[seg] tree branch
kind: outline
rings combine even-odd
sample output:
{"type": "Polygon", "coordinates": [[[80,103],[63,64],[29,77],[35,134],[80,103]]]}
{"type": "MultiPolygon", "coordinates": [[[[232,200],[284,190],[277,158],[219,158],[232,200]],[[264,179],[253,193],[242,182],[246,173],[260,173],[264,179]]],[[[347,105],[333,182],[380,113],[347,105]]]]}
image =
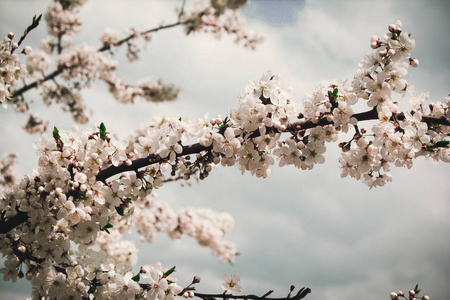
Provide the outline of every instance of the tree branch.
{"type": "MultiPolygon", "coordinates": [[[[158,27],[141,32],[140,34],[143,35],[169,28],[175,27],[179,25],[183,25],[187,23],[187,21],[182,22],[180,21],[176,21],[178,22],[167,25],[162,25],[158,27]]],[[[98,49],[99,52],[104,52],[102,51],[110,50],[112,46],[116,47],[121,45],[136,37],[136,36],[132,34],[127,37],[121,40],[114,44],[110,45],[105,45],[98,49]]]]}
{"type": "MultiPolygon", "coordinates": [[[[26,85],[17,90],[12,93],[11,99],[15,98],[33,88],[37,87],[40,83],[45,82],[54,78],[60,74],[67,69],[77,67],[77,65],[74,65],[70,67],[64,66],[58,66],[58,68],[50,74],[44,77],[26,85]]],[[[141,34],[146,34],[159,31],[165,29],[171,28],[180,25],[186,24],[188,21],[181,22],[180,21],[167,25],[162,25],[152,29],[145,31],[141,32],[141,34]]],[[[112,46],[119,46],[136,37],[133,35],[131,35],[121,40],[112,46]]],[[[99,53],[111,49],[112,45],[105,45],[98,49],[99,53]]]]}
{"type": "MultiPolygon", "coordinates": [[[[156,163],[166,161],[158,155],[152,154],[146,157],[134,160],[130,165],[123,164],[118,166],[111,166],[102,170],[97,174],[96,179],[105,183],[107,179],[123,172],[132,171],[136,171],[141,168],[152,165],[156,163]]],[[[294,132],[311,128],[333,124],[333,122],[329,121],[325,118],[321,118],[316,124],[309,120],[307,121],[301,121],[289,124],[284,132],[294,132]]],[[[28,219],[27,213],[18,211],[18,214],[6,220],[0,220],[0,234],[6,233],[13,229],[28,219]]],[[[198,143],[187,146],[183,146],[182,152],[176,156],[178,157],[212,150],[212,146],[206,147],[198,143]]],[[[355,114],[351,117],[355,117],[358,121],[377,120],[378,118],[378,114],[375,108],[373,110],[355,114]]],[[[428,124],[437,124],[450,126],[450,122],[445,117],[439,118],[428,116],[423,116],[422,121],[428,124]]],[[[398,120],[404,120],[405,118],[404,113],[397,113],[394,117],[398,120]]],[[[252,138],[260,135],[259,131],[255,131],[252,135],[252,138]]]]}
{"type": "Polygon", "coordinates": [[[226,293],[218,294],[204,294],[195,292],[194,295],[197,297],[207,300],[216,298],[229,299],[242,299],[247,300],[245,299],[264,300],[262,299],[271,300],[294,300],[303,299],[307,294],[311,293],[311,290],[308,286],[307,288],[303,288],[299,290],[297,294],[291,297],[289,295],[286,297],[276,298],[266,297],[266,295],[271,293],[267,293],[263,296],[258,296],[250,294],[251,295],[242,295],[224,294],[226,293]]]}
{"type": "Polygon", "coordinates": [[[20,211],[18,211],[18,213],[7,220],[6,221],[2,220],[0,222],[0,234],[5,234],[7,233],[24,222],[28,219],[28,214],[24,212],[20,211]]]}
{"type": "MultiPolygon", "coordinates": [[[[40,21],[42,17],[42,14],[36,18],[36,15],[34,16],[32,20],[32,24],[28,26],[24,33],[21,37],[18,42],[18,46],[20,46],[23,41],[31,30],[35,29],[39,24],[40,21]]],[[[12,49],[11,53],[13,53],[15,50],[16,49],[12,49]]]]}
{"type": "Polygon", "coordinates": [[[64,70],[69,68],[70,67],[60,66],[57,69],[50,74],[41,79],[39,79],[33,82],[23,86],[23,87],[18,90],[13,92],[11,98],[15,98],[29,90],[38,86],[38,84],[53,79],[64,71],[64,70]]]}

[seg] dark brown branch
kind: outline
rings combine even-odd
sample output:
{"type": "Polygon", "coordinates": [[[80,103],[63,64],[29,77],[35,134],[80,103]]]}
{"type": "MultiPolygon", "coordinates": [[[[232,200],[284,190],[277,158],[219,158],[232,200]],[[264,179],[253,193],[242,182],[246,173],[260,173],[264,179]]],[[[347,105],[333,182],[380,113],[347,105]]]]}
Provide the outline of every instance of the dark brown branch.
{"type": "MultiPolygon", "coordinates": [[[[138,169],[163,161],[159,156],[151,155],[145,158],[141,158],[133,161],[131,165],[111,166],[103,170],[98,173],[96,179],[104,182],[109,178],[120,173],[130,171],[135,171],[138,169]]],[[[293,132],[321,126],[331,125],[334,122],[329,121],[325,118],[321,118],[316,124],[311,121],[301,121],[289,124],[287,127],[286,132],[293,132]]],[[[213,147],[204,147],[198,143],[187,146],[183,146],[183,150],[177,157],[201,152],[202,151],[210,151],[213,147]]],[[[358,121],[377,120],[378,116],[376,109],[372,109],[372,110],[365,112],[355,114],[351,117],[355,117],[358,121]]],[[[437,124],[450,126],[450,122],[444,118],[440,118],[425,116],[421,120],[429,124],[437,124]]],[[[398,120],[402,120],[406,117],[400,113],[395,115],[398,120]]],[[[255,131],[251,137],[256,137],[260,135],[259,131],[255,131]]]]}
{"type": "Polygon", "coordinates": [[[13,92],[12,94],[12,98],[14,98],[24,93],[29,90],[38,86],[38,84],[53,79],[60,74],[66,69],[69,67],[60,66],[59,68],[54,71],[50,74],[41,79],[39,79],[29,84],[24,86],[18,90],[13,92]]]}
{"type": "MultiPolygon", "coordinates": [[[[161,25],[161,26],[139,33],[142,35],[144,35],[161,30],[170,28],[185,24],[188,22],[186,21],[183,22],[179,21],[178,22],[167,25],[161,25]]],[[[98,49],[99,52],[104,52],[102,51],[110,50],[112,46],[116,47],[121,45],[125,43],[134,38],[137,38],[132,34],[127,37],[123,39],[112,45],[105,45],[98,49]]]]}
{"type": "MultiPolygon", "coordinates": [[[[102,170],[97,174],[96,179],[98,181],[106,182],[107,179],[123,172],[132,171],[136,171],[141,168],[160,162],[165,161],[159,156],[153,154],[147,157],[134,160],[131,165],[124,164],[117,166],[111,166],[102,170]]],[[[287,127],[286,132],[293,132],[307,129],[319,126],[325,126],[334,123],[323,118],[316,123],[309,121],[301,121],[289,124],[287,127]]],[[[28,219],[28,215],[23,212],[19,212],[18,214],[5,221],[4,220],[0,221],[0,234],[8,232],[28,219]]],[[[212,151],[212,146],[206,147],[198,143],[183,147],[182,153],[176,155],[178,157],[206,151],[212,151]]],[[[351,117],[355,117],[358,121],[377,120],[379,116],[375,108],[369,111],[355,114],[351,117]]],[[[422,117],[422,121],[431,124],[437,124],[450,126],[450,122],[446,119],[427,116],[422,117]]],[[[395,114],[396,120],[402,120],[406,117],[401,113],[395,114]]],[[[259,131],[255,131],[251,138],[259,136],[259,131]]]]}
{"type": "MultiPolygon", "coordinates": [[[[75,65],[70,67],[64,66],[60,66],[54,71],[50,74],[27,85],[25,85],[21,88],[13,92],[11,98],[15,98],[31,89],[37,87],[40,83],[45,82],[54,78],[60,74],[66,69],[71,68],[78,67],[75,65]]],[[[167,25],[162,25],[158,27],[142,32],[141,34],[146,34],[159,31],[161,30],[170,28],[187,23],[187,21],[183,22],[178,21],[178,22],[167,25]]],[[[134,35],[131,35],[114,44],[114,46],[118,46],[134,38],[134,35]]],[[[98,49],[99,52],[102,52],[111,49],[111,45],[105,45],[98,49]]]]}
{"type": "Polygon", "coordinates": [[[24,222],[28,219],[28,214],[24,212],[20,211],[18,213],[10,218],[6,221],[0,221],[0,234],[5,234],[10,231],[24,222]]]}
{"type": "Polygon", "coordinates": [[[218,294],[207,294],[199,293],[195,292],[194,294],[196,298],[197,297],[204,299],[212,299],[216,298],[229,299],[242,299],[247,300],[245,299],[264,300],[262,299],[271,300],[294,300],[303,299],[307,294],[311,293],[311,289],[309,288],[301,288],[297,294],[291,297],[272,298],[270,297],[251,295],[253,294],[247,295],[242,295],[224,294],[226,293],[218,294]]]}
{"type": "MultiPolygon", "coordinates": [[[[289,124],[287,127],[287,131],[293,132],[294,131],[303,130],[313,128],[319,126],[324,126],[333,124],[333,121],[330,121],[325,118],[321,118],[316,124],[310,120],[306,121],[301,121],[289,124]]],[[[378,113],[375,108],[372,110],[351,115],[359,121],[378,120],[378,113]]],[[[423,116],[421,121],[430,124],[438,124],[443,125],[450,126],[450,122],[444,117],[439,118],[435,117],[427,116],[423,116]]],[[[394,115],[396,119],[401,121],[405,119],[404,113],[398,113],[394,115]]]]}
{"type": "MultiPolygon", "coordinates": [[[[18,42],[18,46],[20,46],[23,41],[31,30],[35,29],[38,26],[40,21],[42,17],[42,14],[36,18],[36,15],[33,17],[32,24],[28,26],[24,33],[21,37],[18,42]]],[[[15,50],[16,49],[12,49],[11,53],[13,53],[15,50]]]]}
{"type": "MultiPolygon", "coordinates": [[[[287,131],[293,132],[294,131],[303,130],[313,128],[318,126],[322,126],[329,125],[333,124],[333,121],[328,121],[327,118],[322,118],[316,123],[312,122],[311,120],[305,121],[301,121],[289,124],[287,127],[287,131]]],[[[375,120],[378,119],[378,114],[375,108],[372,110],[360,113],[354,114],[352,117],[356,118],[359,121],[375,120]]]]}
{"type": "MultiPolygon", "coordinates": [[[[162,159],[158,155],[154,156],[153,154],[147,157],[134,160],[131,165],[124,164],[117,166],[111,166],[99,172],[96,177],[96,180],[99,181],[105,182],[105,180],[115,175],[119,174],[123,172],[131,171],[135,171],[143,167],[149,166],[158,162],[162,162],[162,159]]],[[[192,145],[187,146],[183,146],[183,150],[181,154],[177,154],[177,157],[191,154],[195,153],[199,153],[202,151],[207,151],[212,149],[212,147],[205,147],[197,143],[192,145]]]]}

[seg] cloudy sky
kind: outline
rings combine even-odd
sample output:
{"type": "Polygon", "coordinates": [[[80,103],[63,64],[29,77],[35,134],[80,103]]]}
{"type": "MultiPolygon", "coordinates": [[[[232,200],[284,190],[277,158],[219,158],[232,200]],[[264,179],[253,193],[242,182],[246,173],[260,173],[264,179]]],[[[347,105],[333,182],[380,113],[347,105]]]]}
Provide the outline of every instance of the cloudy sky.
{"type": "MultiPolygon", "coordinates": [[[[392,170],[393,182],[384,187],[370,190],[359,181],[340,178],[337,143],[328,146],[325,164],[317,166],[311,171],[274,167],[270,178],[263,180],[240,174],[236,168],[218,168],[201,184],[183,188],[177,183],[168,184],[157,193],[160,200],[168,201],[175,209],[190,206],[207,207],[230,213],[235,217],[236,224],[228,239],[235,242],[240,253],[234,265],[221,265],[209,251],[188,238],[173,242],[162,234],[151,244],[140,244],[140,265],[159,261],[166,267],[176,266],[180,285],[188,284],[194,274],[203,277],[198,291],[220,292],[222,273],[240,273],[245,293],[262,294],[273,288],[275,296],[286,296],[290,285],[312,287],[313,293],[306,299],[388,299],[390,291],[412,289],[417,282],[432,299],[447,299],[450,279],[450,193],[448,164],[435,165],[430,161],[418,159],[411,170],[401,168],[392,170]]],[[[104,122],[110,132],[126,137],[153,116],[193,117],[227,115],[230,108],[237,106],[237,96],[249,80],[257,79],[269,69],[280,75],[285,84],[293,87],[299,101],[323,79],[337,77],[351,80],[364,54],[370,52],[369,39],[374,34],[382,36],[390,23],[401,20],[405,31],[411,32],[417,43],[413,55],[421,61],[419,68],[411,70],[410,80],[420,92],[430,92],[431,100],[436,101],[450,92],[450,42],[448,38],[450,5],[445,1],[339,1],[253,0],[242,12],[247,21],[247,27],[265,36],[265,42],[254,51],[235,45],[231,36],[218,40],[208,35],[198,34],[186,37],[181,29],[168,30],[155,34],[140,60],[130,64],[120,54],[118,71],[130,84],[148,76],[162,78],[164,82],[176,84],[181,90],[180,99],[175,102],[159,104],[137,103],[132,106],[115,103],[102,82],[95,85],[83,95],[92,112],[92,124],[104,122]]],[[[99,46],[99,37],[107,26],[121,30],[134,26],[146,29],[176,20],[174,9],[180,1],[107,0],[91,0],[82,9],[83,30],[76,38],[77,43],[84,42],[99,46]]],[[[30,172],[37,162],[31,144],[40,137],[25,134],[19,127],[26,119],[9,109],[0,111],[1,140],[0,153],[19,152],[22,157],[18,168],[21,175],[30,172]]],[[[33,15],[43,13],[49,1],[1,0],[0,5],[0,35],[13,31],[18,36],[29,23],[33,15]]],[[[35,100],[32,109],[59,129],[69,129],[72,123],[69,115],[62,113],[58,107],[43,107],[38,96],[31,93],[29,97],[35,100]]],[[[31,286],[26,282],[12,284],[0,282],[0,299],[26,298],[31,286]]],[[[25,41],[36,49],[46,33],[44,23],[25,41]]]]}

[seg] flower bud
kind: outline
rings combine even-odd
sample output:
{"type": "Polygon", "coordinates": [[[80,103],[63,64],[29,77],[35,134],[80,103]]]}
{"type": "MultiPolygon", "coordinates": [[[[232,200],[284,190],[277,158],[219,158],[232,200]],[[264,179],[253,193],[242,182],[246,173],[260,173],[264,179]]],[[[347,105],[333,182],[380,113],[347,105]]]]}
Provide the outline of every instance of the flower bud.
{"type": "Polygon", "coordinates": [[[416,67],[419,65],[419,62],[417,58],[410,58],[409,61],[410,65],[415,68],[416,67]]]}
{"type": "Polygon", "coordinates": [[[381,57],[382,57],[386,56],[387,52],[385,49],[383,50],[378,51],[378,55],[381,57]]]}
{"type": "Polygon", "coordinates": [[[421,298],[424,300],[429,300],[429,296],[426,295],[421,298]]]}
{"type": "Polygon", "coordinates": [[[388,55],[392,57],[392,55],[393,57],[396,53],[395,49],[391,48],[388,50],[388,55]]]}
{"type": "Polygon", "coordinates": [[[31,280],[34,276],[34,274],[30,271],[26,273],[26,278],[27,280],[31,280]]]}
{"type": "Polygon", "coordinates": [[[201,279],[201,277],[199,276],[194,276],[193,281],[192,279],[192,284],[200,283],[201,279]]]}
{"type": "Polygon", "coordinates": [[[189,293],[188,292],[184,292],[183,295],[184,298],[188,298],[189,297],[189,293]]]}
{"type": "Polygon", "coordinates": [[[357,142],[357,146],[360,148],[365,148],[369,145],[369,141],[366,139],[368,138],[362,137],[358,139],[357,142]]]}
{"type": "Polygon", "coordinates": [[[7,36],[11,41],[14,37],[14,33],[13,32],[9,32],[7,35],[7,36]]]}
{"type": "Polygon", "coordinates": [[[390,299],[393,300],[399,299],[398,298],[398,297],[397,293],[393,292],[390,294],[390,299]]]}
{"type": "Polygon", "coordinates": [[[410,290],[409,292],[409,296],[410,298],[414,298],[416,294],[417,293],[413,290],[410,290]]]}
{"type": "Polygon", "coordinates": [[[29,54],[32,50],[33,49],[29,46],[25,46],[22,51],[22,53],[26,54],[25,55],[29,54]]]}
{"type": "Polygon", "coordinates": [[[376,49],[380,47],[381,46],[381,42],[378,36],[374,35],[375,36],[372,36],[370,40],[371,44],[371,48],[374,49],[376,49]]]}
{"type": "Polygon", "coordinates": [[[394,32],[398,30],[397,26],[395,25],[397,24],[390,24],[388,27],[388,29],[390,32],[394,32]]]}
{"type": "Polygon", "coordinates": [[[17,42],[13,42],[15,43],[12,43],[12,47],[13,49],[17,49],[19,46],[17,42]]]}

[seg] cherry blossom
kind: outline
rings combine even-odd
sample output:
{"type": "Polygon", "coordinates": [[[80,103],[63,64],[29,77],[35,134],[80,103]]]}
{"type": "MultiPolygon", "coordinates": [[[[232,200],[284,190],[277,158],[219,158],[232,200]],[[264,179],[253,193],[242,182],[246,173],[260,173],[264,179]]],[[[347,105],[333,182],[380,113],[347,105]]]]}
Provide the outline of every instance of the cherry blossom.
{"type": "Polygon", "coordinates": [[[222,285],[223,290],[228,293],[230,293],[241,292],[242,288],[242,287],[240,284],[240,274],[238,273],[235,274],[230,276],[226,272],[223,276],[224,281],[225,281],[222,285]]]}

